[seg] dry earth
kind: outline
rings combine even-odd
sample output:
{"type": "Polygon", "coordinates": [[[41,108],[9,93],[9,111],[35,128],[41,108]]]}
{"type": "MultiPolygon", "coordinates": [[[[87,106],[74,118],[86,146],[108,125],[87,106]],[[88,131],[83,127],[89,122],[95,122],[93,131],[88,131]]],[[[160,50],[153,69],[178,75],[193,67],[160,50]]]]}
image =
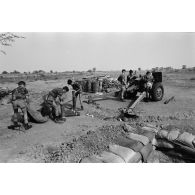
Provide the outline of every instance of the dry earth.
{"type": "MultiPolygon", "coordinates": [[[[44,124],[33,124],[33,128],[26,132],[9,130],[7,127],[10,123],[10,118],[13,113],[12,108],[10,104],[0,105],[0,162],[78,162],[83,157],[93,153],[97,153],[106,147],[109,142],[108,138],[118,134],[116,132],[122,132],[123,123],[114,118],[119,115],[118,109],[126,107],[129,103],[130,99],[125,102],[114,100],[97,101],[97,105],[89,105],[85,103],[84,104],[85,111],[81,111],[81,116],[75,117],[69,117],[64,124],[55,124],[54,122],[50,121],[44,124]],[[103,141],[107,139],[107,143],[103,141]],[[103,134],[98,132],[104,132],[103,134]]],[[[164,82],[165,94],[163,100],[159,102],[141,102],[136,109],[140,116],[138,120],[133,120],[129,123],[134,126],[138,126],[144,123],[149,123],[169,129],[173,127],[177,127],[183,130],[191,132],[195,134],[195,80],[191,80],[191,78],[195,77],[195,73],[171,73],[164,75],[164,82]],[[172,101],[164,105],[164,101],[173,96],[175,97],[175,101],[172,101]]],[[[53,88],[63,86],[66,82],[63,80],[54,80],[52,81],[39,81],[29,82],[27,86],[30,92],[32,101],[31,103],[37,110],[42,100],[42,96],[48,91],[53,88]]],[[[13,83],[5,83],[1,85],[12,89],[17,86],[13,83]]],[[[67,102],[70,103],[71,97],[71,92],[67,96],[67,102]]],[[[85,99],[85,94],[82,98],[85,99]]]]}

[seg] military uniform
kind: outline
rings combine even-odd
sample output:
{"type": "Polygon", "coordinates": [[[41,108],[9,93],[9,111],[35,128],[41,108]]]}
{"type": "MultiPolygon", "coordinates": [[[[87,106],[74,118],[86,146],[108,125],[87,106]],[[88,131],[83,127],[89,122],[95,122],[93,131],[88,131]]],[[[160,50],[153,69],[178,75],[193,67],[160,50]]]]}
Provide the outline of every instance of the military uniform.
{"type": "Polygon", "coordinates": [[[121,86],[121,92],[120,93],[122,101],[124,99],[124,95],[126,88],[126,83],[125,76],[126,75],[122,74],[118,77],[118,81],[120,82],[121,86]]]}
{"type": "Polygon", "coordinates": [[[76,104],[78,95],[79,96],[80,104],[81,104],[81,108],[83,111],[83,106],[80,98],[82,98],[80,96],[82,92],[82,88],[80,84],[76,82],[75,82],[72,84],[71,85],[73,89],[72,94],[73,106],[73,110],[76,110],[76,104]]]}
{"type": "Polygon", "coordinates": [[[153,78],[152,74],[150,73],[151,74],[146,74],[144,77],[145,84],[146,94],[146,98],[148,101],[149,97],[149,93],[152,88],[153,78]]]}
{"type": "Polygon", "coordinates": [[[72,84],[72,87],[75,92],[75,96],[77,97],[80,93],[81,95],[82,90],[81,85],[78,83],[76,82],[72,84]]]}
{"type": "Polygon", "coordinates": [[[27,96],[29,96],[28,90],[26,88],[22,87],[18,86],[20,87],[18,87],[12,91],[12,102],[14,113],[14,122],[17,123],[17,117],[18,109],[20,108],[22,111],[24,115],[24,123],[27,124],[28,124],[27,109],[27,96]]]}
{"type": "Polygon", "coordinates": [[[128,75],[127,78],[127,82],[128,86],[131,86],[136,78],[136,76],[134,75],[128,75]]]}
{"type": "Polygon", "coordinates": [[[62,114],[62,109],[60,103],[62,101],[63,89],[61,88],[56,88],[51,91],[49,93],[46,99],[46,102],[51,105],[54,109],[55,115],[56,117],[60,117],[62,114]]]}

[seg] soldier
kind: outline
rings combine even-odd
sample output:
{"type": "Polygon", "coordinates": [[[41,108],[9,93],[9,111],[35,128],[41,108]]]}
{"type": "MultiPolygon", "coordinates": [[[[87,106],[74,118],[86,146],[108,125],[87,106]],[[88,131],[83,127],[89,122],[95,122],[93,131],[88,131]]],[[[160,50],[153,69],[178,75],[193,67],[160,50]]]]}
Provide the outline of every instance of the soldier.
{"type": "Polygon", "coordinates": [[[150,97],[150,93],[149,93],[152,88],[153,78],[152,73],[149,71],[147,71],[146,74],[143,79],[144,79],[145,83],[146,95],[146,101],[148,102],[150,97]]]}
{"type": "Polygon", "coordinates": [[[76,107],[77,97],[79,97],[80,104],[81,108],[81,110],[84,110],[84,108],[82,104],[81,99],[82,87],[79,83],[75,82],[73,82],[70,78],[67,82],[67,84],[72,86],[73,89],[72,94],[73,108],[74,111],[76,111],[76,107]]]}
{"type": "Polygon", "coordinates": [[[122,73],[118,78],[118,82],[119,81],[121,85],[121,89],[120,94],[121,97],[120,97],[123,102],[124,100],[124,95],[126,88],[126,83],[125,74],[126,70],[124,69],[123,68],[122,73]]]}
{"type": "Polygon", "coordinates": [[[134,81],[137,77],[136,74],[133,74],[133,70],[131,70],[130,69],[129,74],[127,77],[127,83],[128,87],[132,85],[134,81]]]}
{"type": "Polygon", "coordinates": [[[63,110],[63,106],[64,100],[63,95],[69,91],[69,88],[66,86],[62,88],[55,88],[49,92],[46,98],[46,103],[50,105],[54,110],[54,114],[53,118],[55,122],[65,121],[64,113],[63,110]]]}
{"type": "Polygon", "coordinates": [[[21,109],[22,112],[24,117],[24,126],[25,130],[32,128],[32,125],[29,125],[28,121],[27,110],[27,106],[29,103],[29,94],[27,89],[26,88],[26,83],[24,81],[20,81],[19,83],[18,81],[18,87],[12,91],[12,96],[11,101],[13,106],[14,114],[13,119],[14,125],[12,126],[7,127],[10,128],[20,127],[20,125],[18,123],[18,109],[21,109]]]}

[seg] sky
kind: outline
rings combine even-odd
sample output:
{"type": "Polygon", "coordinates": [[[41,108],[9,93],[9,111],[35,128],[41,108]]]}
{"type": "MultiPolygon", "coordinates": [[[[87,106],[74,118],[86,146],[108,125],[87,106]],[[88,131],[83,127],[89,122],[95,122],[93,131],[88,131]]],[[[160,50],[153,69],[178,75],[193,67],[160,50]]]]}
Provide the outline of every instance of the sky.
{"type": "Polygon", "coordinates": [[[11,47],[0,47],[2,49],[6,51],[7,55],[0,53],[0,72],[17,70],[21,72],[26,72],[35,70],[56,71],[86,71],[94,67],[98,70],[120,70],[124,68],[128,70],[131,69],[149,69],[153,67],[161,66],[165,67],[170,66],[174,68],[179,68],[183,65],[187,65],[189,67],[195,67],[195,33],[146,33],[142,32],[138,33],[52,33],[34,33],[15,33],[19,35],[25,36],[25,39],[16,40],[11,47]]]}

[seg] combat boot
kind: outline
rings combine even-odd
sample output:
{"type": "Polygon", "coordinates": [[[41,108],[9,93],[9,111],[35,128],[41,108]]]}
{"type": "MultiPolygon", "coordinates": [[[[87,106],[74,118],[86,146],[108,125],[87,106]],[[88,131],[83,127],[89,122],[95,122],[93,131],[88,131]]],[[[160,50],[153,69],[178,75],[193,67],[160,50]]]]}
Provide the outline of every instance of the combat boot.
{"type": "Polygon", "coordinates": [[[123,99],[125,98],[121,98],[122,103],[123,102],[127,102],[123,99]]]}
{"type": "Polygon", "coordinates": [[[56,117],[54,120],[55,123],[64,123],[66,120],[67,119],[63,117],[63,119],[60,117],[56,117]]]}
{"type": "Polygon", "coordinates": [[[65,117],[61,117],[61,120],[65,122],[66,120],[66,118],[65,117]]]}
{"type": "Polygon", "coordinates": [[[20,129],[21,125],[16,122],[13,123],[15,124],[8,126],[8,129],[17,130],[15,129],[20,129]]]}
{"type": "Polygon", "coordinates": [[[24,124],[24,129],[27,130],[33,127],[31,126],[33,125],[29,125],[28,123],[26,124],[24,124]]]}
{"type": "Polygon", "coordinates": [[[8,126],[8,129],[16,130],[17,128],[19,130],[21,126],[22,125],[16,124],[18,125],[12,125],[8,126]]]}

